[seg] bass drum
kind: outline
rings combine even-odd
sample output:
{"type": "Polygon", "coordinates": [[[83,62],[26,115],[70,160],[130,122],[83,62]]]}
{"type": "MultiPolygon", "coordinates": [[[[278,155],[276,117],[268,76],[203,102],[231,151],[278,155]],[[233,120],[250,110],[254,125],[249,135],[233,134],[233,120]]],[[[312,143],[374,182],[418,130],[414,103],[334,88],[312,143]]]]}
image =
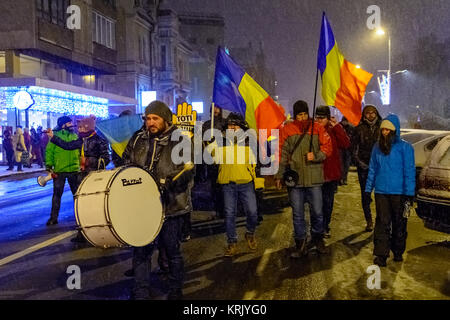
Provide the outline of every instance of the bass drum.
{"type": "Polygon", "coordinates": [[[158,185],[148,172],[138,167],[128,166],[106,171],[95,171],[90,173],[81,183],[75,196],[74,209],[77,223],[84,236],[92,245],[103,248],[128,246],[141,247],[150,244],[158,235],[164,221],[164,216],[160,193],[158,185]]]}

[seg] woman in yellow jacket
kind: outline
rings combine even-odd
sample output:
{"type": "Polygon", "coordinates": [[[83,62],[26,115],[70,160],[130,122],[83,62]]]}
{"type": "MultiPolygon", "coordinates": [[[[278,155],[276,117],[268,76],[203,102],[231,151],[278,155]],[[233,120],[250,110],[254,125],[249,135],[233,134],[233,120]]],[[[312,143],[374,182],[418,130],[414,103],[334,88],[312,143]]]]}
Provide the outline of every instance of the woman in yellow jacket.
{"type": "Polygon", "coordinates": [[[23,171],[22,168],[22,155],[24,151],[28,151],[25,144],[23,132],[21,127],[17,127],[16,132],[13,137],[13,144],[14,150],[15,160],[18,166],[17,171],[23,171]]]}
{"type": "MultiPolygon", "coordinates": [[[[219,165],[219,170],[217,183],[221,185],[223,194],[224,206],[225,225],[228,245],[224,255],[228,257],[234,256],[237,252],[237,239],[236,226],[237,202],[241,201],[246,214],[247,220],[246,226],[247,230],[245,236],[248,246],[252,250],[256,250],[257,244],[255,234],[258,216],[254,181],[255,177],[256,158],[254,153],[245,140],[249,135],[248,126],[243,118],[237,114],[230,114],[227,120],[227,138],[224,146],[218,146],[216,142],[209,145],[208,150],[213,157],[215,162],[219,165]]],[[[250,136],[250,140],[256,147],[256,137],[250,136]]]]}

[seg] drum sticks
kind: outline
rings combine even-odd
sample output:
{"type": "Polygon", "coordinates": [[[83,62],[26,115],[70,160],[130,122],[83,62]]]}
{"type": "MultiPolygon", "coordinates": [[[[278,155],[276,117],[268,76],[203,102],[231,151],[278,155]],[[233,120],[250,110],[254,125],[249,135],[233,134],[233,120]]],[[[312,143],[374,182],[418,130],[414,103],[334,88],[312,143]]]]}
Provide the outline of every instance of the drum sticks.
{"type": "Polygon", "coordinates": [[[183,170],[176,175],[172,180],[172,181],[176,181],[184,172],[192,170],[194,167],[194,163],[192,162],[187,162],[184,166],[183,170]]]}

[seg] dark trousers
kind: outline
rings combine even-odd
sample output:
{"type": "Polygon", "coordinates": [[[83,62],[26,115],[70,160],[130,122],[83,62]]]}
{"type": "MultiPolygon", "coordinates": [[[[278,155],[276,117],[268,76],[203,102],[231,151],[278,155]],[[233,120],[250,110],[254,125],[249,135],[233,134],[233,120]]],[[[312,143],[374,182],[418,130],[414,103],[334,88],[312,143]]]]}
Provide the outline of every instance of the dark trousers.
{"type": "Polygon", "coordinates": [[[329,182],[325,182],[322,186],[323,212],[323,216],[324,228],[326,232],[330,230],[329,225],[330,225],[333,208],[334,202],[335,193],[336,193],[338,186],[338,181],[331,181],[329,182]]]}
{"type": "Polygon", "coordinates": [[[404,197],[400,195],[391,195],[375,194],[376,210],[376,219],[374,233],[374,255],[388,257],[391,250],[396,255],[402,255],[406,249],[407,227],[407,218],[403,217],[404,206],[406,201],[404,197]]]}
{"type": "Polygon", "coordinates": [[[372,201],[372,199],[370,195],[366,195],[365,191],[367,179],[368,179],[368,170],[364,170],[359,168],[357,170],[358,174],[358,178],[360,186],[361,193],[362,207],[363,209],[366,222],[370,222],[372,221],[372,217],[370,205],[372,201]]]}
{"type": "Polygon", "coordinates": [[[57,173],[57,177],[53,181],[53,194],[52,201],[51,218],[55,220],[58,218],[61,203],[61,199],[64,189],[66,179],[67,179],[71,190],[72,194],[75,195],[79,185],[79,172],[72,172],[70,173],[57,173]]]}
{"type": "Polygon", "coordinates": [[[191,211],[183,216],[183,222],[182,233],[182,237],[184,238],[191,235],[191,231],[192,227],[191,222],[191,211]]]}
{"type": "Polygon", "coordinates": [[[345,182],[347,182],[347,178],[351,161],[351,152],[349,149],[345,149],[341,151],[342,159],[342,180],[345,182]]]}
{"type": "Polygon", "coordinates": [[[13,169],[14,167],[15,160],[14,157],[14,151],[12,150],[6,150],[6,156],[8,165],[8,169],[13,169]]]}
{"type": "Polygon", "coordinates": [[[169,270],[168,280],[170,290],[182,289],[184,277],[184,263],[181,251],[181,234],[184,221],[184,216],[178,216],[176,217],[170,217],[165,221],[159,234],[156,240],[150,244],[144,247],[135,247],[133,253],[133,259],[132,263],[135,276],[134,296],[138,299],[146,299],[150,297],[149,289],[150,285],[151,259],[154,250],[156,246],[164,250],[167,257],[169,270]]]}

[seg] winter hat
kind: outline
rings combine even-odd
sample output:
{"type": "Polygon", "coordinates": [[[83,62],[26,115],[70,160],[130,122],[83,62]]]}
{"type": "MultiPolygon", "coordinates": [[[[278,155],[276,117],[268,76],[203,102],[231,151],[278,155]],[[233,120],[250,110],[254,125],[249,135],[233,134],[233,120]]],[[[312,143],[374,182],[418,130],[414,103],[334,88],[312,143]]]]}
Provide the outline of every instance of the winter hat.
{"type": "Polygon", "coordinates": [[[396,129],[393,123],[390,121],[386,119],[384,120],[383,120],[381,124],[380,129],[384,129],[382,128],[388,129],[392,131],[396,131],[396,129]]]}
{"type": "Polygon", "coordinates": [[[243,117],[239,114],[235,113],[232,113],[228,116],[227,121],[227,125],[236,125],[240,127],[241,129],[246,130],[250,127],[248,125],[247,123],[243,117]]]}
{"type": "Polygon", "coordinates": [[[63,117],[58,118],[57,123],[58,127],[61,128],[67,123],[72,122],[72,119],[70,117],[66,116],[61,116],[63,117]]]}
{"type": "Polygon", "coordinates": [[[308,114],[309,116],[309,110],[308,105],[305,101],[301,100],[300,100],[296,102],[295,103],[293,106],[293,112],[294,116],[293,118],[295,119],[297,115],[304,112],[308,114]]]}
{"type": "Polygon", "coordinates": [[[322,117],[326,117],[328,119],[332,118],[331,117],[331,115],[330,108],[327,106],[318,106],[316,110],[316,116],[322,117]]]}
{"type": "Polygon", "coordinates": [[[165,120],[167,122],[172,122],[172,113],[168,106],[164,103],[160,101],[154,101],[149,104],[145,110],[145,116],[149,115],[150,114],[154,114],[159,116],[165,120]]]}
{"type": "Polygon", "coordinates": [[[95,130],[96,118],[95,116],[89,116],[91,117],[84,118],[77,121],[77,124],[78,128],[82,128],[86,129],[87,132],[90,132],[95,130]]]}

